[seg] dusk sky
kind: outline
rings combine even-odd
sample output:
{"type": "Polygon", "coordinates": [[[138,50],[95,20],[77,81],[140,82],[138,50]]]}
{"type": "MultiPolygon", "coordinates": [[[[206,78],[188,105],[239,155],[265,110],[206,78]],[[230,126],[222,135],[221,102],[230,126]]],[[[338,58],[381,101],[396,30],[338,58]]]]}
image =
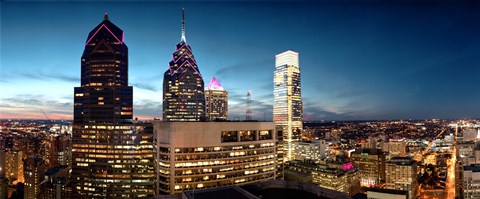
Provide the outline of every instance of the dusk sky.
{"type": "Polygon", "coordinates": [[[80,60],[89,32],[103,20],[104,11],[108,12],[111,21],[124,31],[126,44],[129,49],[129,84],[134,87],[134,117],[149,119],[161,117],[163,76],[181,35],[181,9],[185,7],[187,43],[191,46],[206,86],[214,75],[229,93],[229,119],[245,119],[246,97],[248,90],[252,90],[252,104],[254,119],[271,121],[273,101],[273,74],[276,54],[290,49],[299,52],[302,83],[302,96],[304,104],[304,120],[362,120],[381,119],[480,118],[480,3],[473,3],[456,1],[437,3],[426,1],[422,3],[372,3],[377,1],[308,2],[263,2],[246,1],[234,3],[188,1],[184,3],[143,2],[137,3],[120,1],[104,3],[97,3],[92,1],[62,2],[27,1],[1,1],[0,79],[0,118],[44,118],[42,110],[52,119],[73,119],[73,88],[80,85],[80,60]]]}

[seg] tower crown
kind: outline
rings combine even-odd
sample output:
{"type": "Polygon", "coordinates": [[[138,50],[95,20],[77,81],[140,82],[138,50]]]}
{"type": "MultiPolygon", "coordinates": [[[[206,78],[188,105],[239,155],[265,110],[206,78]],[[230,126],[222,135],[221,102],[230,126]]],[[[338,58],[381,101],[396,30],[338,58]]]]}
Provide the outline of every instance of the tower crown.
{"type": "Polygon", "coordinates": [[[182,8],[182,29],[181,38],[181,42],[182,42],[186,43],[185,28],[185,21],[184,12],[184,8],[182,8]]]}
{"type": "Polygon", "coordinates": [[[210,90],[218,90],[223,91],[224,89],[223,87],[218,80],[217,80],[214,76],[208,85],[207,89],[210,90]]]}

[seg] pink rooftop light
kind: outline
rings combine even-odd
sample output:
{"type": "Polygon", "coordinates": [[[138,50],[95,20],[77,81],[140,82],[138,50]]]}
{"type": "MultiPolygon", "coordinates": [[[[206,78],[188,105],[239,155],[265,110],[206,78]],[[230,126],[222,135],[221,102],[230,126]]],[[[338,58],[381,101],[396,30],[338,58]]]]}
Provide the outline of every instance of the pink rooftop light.
{"type": "Polygon", "coordinates": [[[224,89],[217,79],[214,76],[208,85],[208,90],[224,90],[224,89]]]}

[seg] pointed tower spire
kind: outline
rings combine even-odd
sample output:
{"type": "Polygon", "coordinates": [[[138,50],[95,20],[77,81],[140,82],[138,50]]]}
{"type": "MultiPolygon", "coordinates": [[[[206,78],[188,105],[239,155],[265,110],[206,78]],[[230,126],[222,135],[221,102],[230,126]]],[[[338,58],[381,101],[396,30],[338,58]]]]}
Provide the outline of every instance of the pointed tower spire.
{"type": "Polygon", "coordinates": [[[105,10],[104,16],[104,20],[109,20],[108,12],[106,11],[105,10]]]}
{"type": "Polygon", "coordinates": [[[185,21],[184,12],[184,8],[182,8],[182,29],[181,42],[182,40],[185,44],[186,43],[185,30],[185,21]]]}

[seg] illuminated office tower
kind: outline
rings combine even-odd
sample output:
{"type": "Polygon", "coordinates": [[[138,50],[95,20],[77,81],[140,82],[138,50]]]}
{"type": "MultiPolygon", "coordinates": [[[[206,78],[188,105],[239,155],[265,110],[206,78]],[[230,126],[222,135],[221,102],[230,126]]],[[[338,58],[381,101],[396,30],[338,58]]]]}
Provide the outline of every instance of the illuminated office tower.
{"type": "Polygon", "coordinates": [[[301,94],[301,84],[299,62],[299,58],[298,53],[290,50],[276,55],[274,78],[274,98],[273,119],[279,132],[283,134],[282,136],[285,160],[292,160],[294,157],[294,149],[293,142],[298,140],[302,129],[303,109],[301,94]]]}
{"type": "Polygon", "coordinates": [[[206,105],[206,116],[208,121],[223,120],[227,120],[228,114],[228,92],[224,90],[222,86],[214,76],[205,91],[206,105]]]}
{"type": "Polygon", "coordinates": [[[190,47],[186,42],[184,12],[182,12],[182,30],[181,41],[176,45],[176,49],[169,64],[168,70],[164,73],[163,88],[163,121],[205,121],[205,105],[204,82],[190,47]]]}
{"type": "Polygon", "coordinates": [[[364,187],[373,187],[381,185],[385,180],[385,167],[386,155],[381,150],[377,149],[362,148],[358,149],[351,153],[351,157],[355,167],[359,169],[360,177],[360,185],[364,187]]]}
{"type": "Polygon", "coordinates": [[[246,185],[276,179],[276,134],[273,122],[168,122],[154,121],[156,158],[157,186],[158,193],[179,194],[183,191],[232,185],[246,185]]]}
{"type": "Polygon", "coordinates": [[[153,179],[154,175],[153,164],[153,130],[151,126],[132,123],[132,87],[128,85],[128,48],[124,42],[123,31],[111,22],[107,14],[105,14],[104,20],[89,33],[81,60],[81,87],[75,87],[74,108],[74,118],[72,140],[72,171],[70,181],[72,185],[72,198],[145,198],[153,196],[153,179]]]}
{"type": "Polygon", "coordinates": [[[24,174],[25,178],[24,189],[24,199],[39,199],[44,198],[44,194],[45,190],[44,191],[45,181],[45,161],[37,156],[31,156],[25,160],[24,165],[24,174]]]}
{"type": "Polygon", "coordinates": [[[0,158],[2,161],[0,164],[0,166],[3,171],[1,172],[3,173],[5,178],[11,180],[15,180],[18,182],[24,182],[24,166],[23,161],[24,157],[24,153],[23,151],[13,150],[7,150],[3,151],[0,151],[0,156],[3,158],[0,158]]]}
{"type": "Polygon", "coordinates": [[[386,163],[385,188],[388,189],[401,190],[408,191],[409,195],[408,199],[409,198],[414,198],[417,196],[417,192],[419,188],[419,185],[417,181],[418,177],[418,163],[410,157],[393,157],[386,163]]]}

